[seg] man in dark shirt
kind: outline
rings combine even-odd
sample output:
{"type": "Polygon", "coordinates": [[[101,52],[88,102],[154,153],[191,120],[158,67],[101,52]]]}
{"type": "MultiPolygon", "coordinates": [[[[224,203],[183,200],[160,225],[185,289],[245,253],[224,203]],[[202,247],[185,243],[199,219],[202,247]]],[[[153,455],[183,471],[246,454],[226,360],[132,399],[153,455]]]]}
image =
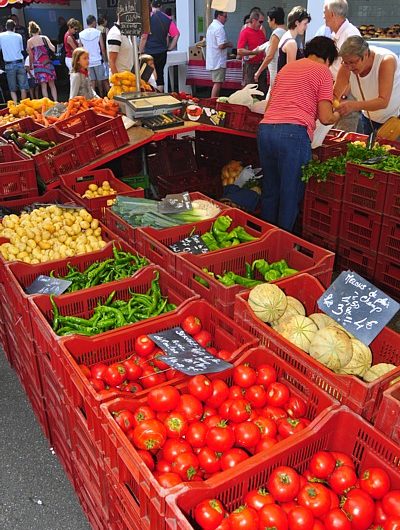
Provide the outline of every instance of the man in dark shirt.
{"type": "Polygon", "coordinates": [[[58,42],[59,44],[63,44],[64,42],[64,36],[65,34],[68,30],[67,22],[66,22],[65,18],[60,16],[58,19],[59,30],[58,35],[58,42]]]}
{"type": "Polygon", "coordinates": [[[28,36],[28,32],[26,28],[24,26],[20,25],[19,20],[17,15],[13,14],[10,18],[14,21],[15,25],[15,33],[20,34],[23,40],[24,54],[24,56],[26,56],[26,52],[25,52],[27,45],[28,36]]]}

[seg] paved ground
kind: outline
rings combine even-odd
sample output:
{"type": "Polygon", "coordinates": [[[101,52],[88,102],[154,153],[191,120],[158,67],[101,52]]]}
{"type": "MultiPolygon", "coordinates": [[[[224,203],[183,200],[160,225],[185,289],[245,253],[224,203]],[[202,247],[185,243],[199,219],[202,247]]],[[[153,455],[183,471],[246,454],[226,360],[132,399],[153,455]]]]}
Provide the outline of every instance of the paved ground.
{"type": "Polygon", "coordinates": [[[89,530],[90,527],[82,511],[75,493],[55,455],[51,451],[37,423],[33,412],[15,373],[10,367],[0,348],[0,530],[89,530]]]}

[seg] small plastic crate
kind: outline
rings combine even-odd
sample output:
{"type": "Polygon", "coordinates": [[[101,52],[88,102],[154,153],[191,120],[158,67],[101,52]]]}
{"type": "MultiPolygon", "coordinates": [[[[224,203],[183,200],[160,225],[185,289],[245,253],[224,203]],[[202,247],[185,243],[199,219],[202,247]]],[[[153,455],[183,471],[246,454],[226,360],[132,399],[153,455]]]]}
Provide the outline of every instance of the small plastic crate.
{"type": "MultiPolygon", "coordinates": [[[[386,327],[381,332],[370,345],[374,364],[383,362],[395,364],[397,368],[369,384],[354,376],[336,374],[286,339],[271,327],[264,323],[255,316],[248,303],[248,293],[242,293],[236,297],[235,312],[235,321],[281,357],[312,381],[344,405],[346,405],[369,421],[373,422],[381,401],[383,392],[388,386],[391,380],[400,375],[400,339],[397,333],[386,327]]],[[[276,283],[288,295],[299,299],[305,307],[307,315],[320,311],[316,302],[325,291],[324,287],[314,278],[307,274],[282,280],[276,283]]]]}
{"type": "Polygon", "coordinates": [[[398,446],[358,416],[344,407],[339,411],[331,411],[324,416],[315,428],[305,433],[301,440],[295,439],[290,440],[286,446],[271,453],[266,460],[255,468],[247,468],[239,475],[233,469],[228,480],[215,483],[209,488],[203,488],[200,483],[192,483],[186,490],[167,497],[166,514],[166,527],[170,530],[192,530],[196,527],[193,517],[195,508],[198,503],[208,498],[218,498],[229,512],[233,511],[243,504],[246,493],[251,490],[264,487],[272,471],[277,467],[282,465],[293,467],[301,474],[307,469],[313,455],[319,450],[347,452],[355,464],[358,474],[370,467],[377,467],[382,468],[388,472],[391,482],[391,487],[397,490],[400,486],[400,476],[398,470],[398,446]]]}
{"type": "Polygon", "coordinates": [[[356,141],[362,141],[367,142],[369,136],[361,134],[336,130],[331,130],[328,134],[321,146],[314,150],[314,153],[319,160],[323,162],[330,158],[342,155],[346,153],[348,143],[356,141]]]}
{"type": "Polygon", "coordinates": [[[311,178],[307,184],[306,193],[306,197],[310,192],[319,198],[328,200],[341,201],[343,196],[344,189],[345,175],[337,174],[333,173],[329,173],[326,181],[319,181],[315,178],[311,178]]]}
{"type": "Polygon", "coordinates": [[[400,174],[390,174],[388,178],[388,183],[385,204],[384,213],[385,215],[394,217],[398,219],[400,218],[400,174]]]}
{"type": "Polygon", "coordinates": [[[130,176],[125,176],[120,179],[122,182],[131,188],[135,189],[142,188],[143,190],[147,190],[150,186],[150,179],[148,175],[144,175],[138,174],[140,175],[130,176]]]}
{"type": "Polygon", "coordinates": [[[69,134],[59,131],[56,127],[52,126],[32,133],[33,136],[46,141],[54,141],[57,145],[46,150],[36,155],[32,155],[39,176],[45,185],[52,187],[59,184],[61,175],[72,172],[85,165],[93,158],[90,153],[85,150],[85,145],[77,141],[74,137],[69,134]]]}
{"type": "Polygon", "coordinates": [[[313,244],[326,249],[330,251],[335,253],[337,250],[338,241],[338,237],[330,237],[321,232],[309,230],[307,228],[303,227],[302,233],[302,237],[307,241],[311,242],[313,244]]]}
{"type": "Polygon", "coordinates": [[[357,207],[350,203],[344,202],[342,207],[340,229],[339,238],[341,242],[354,245],[369,252],[377,252],[380,239],[382,223],[382,214],[379,212],[372,212],[368,210],[357,207]]]}
{"type": "Polygon", "coordinates": [[[43,126],[36,122],[30,117],[25,117],[27,118],[22,118],[11,123],[7,125],[0,126],[0,136],[7,130],[11,129],[15,131],[26,133],[31,133],[38,130],[43,129],[43,126]]]}
{"type": "MultiPolygon", "coordinates": [[[[191,137],[185,137],[181,139],[166,139],[159,142],[149,144],[147,147],[147,161],[149,174],[152,180],[160,176],[169,177],[181,174],[183,175],[191,172],[195,172],[198,169],[193,149],[193,141],[191,137]]],[[[181,187],[180,190],[181,191],[187,188],[181,187]]]]}
{"type": "Polygon", "coordinates": [[[377,416],[375,426],[378,429],[393,440],[396,444],[400,445],[400,383],[396,383],[388,388],[383,394],[382,401],[377,416]]]}
{"type": "MultiPolygon", "coordinates": [[[[139,237],[142,242],[142,253],[155,263],[164,266],[170,273],[182,277],[184,265],[181,258],[187,255],[189,259],[193,256],[185,253],[174,253],[168,246],[178,242],[191,235],[198,234],[203,234],[210,230],[215,218],[196,223],[192,223],[162,230],[158,230],[150,227],[139,229],[139,237]]],[[[262,240],[272,231],[279,230],[274,226],[240,210],[231,208],[224,210],[220,215],[229,216],[232,220],[229,230],[233,229],[238,226],[243,226],[249,234],[262,240]]],[[[243,243],[234,248],[241,254],[246,253],[246,249],[253,249],[254,245],[258,245],[262,242],[258,240],[252,243],[243,243]]],[[[218,255],[225,255],[229,249],[222,249],[196,256],[204,258],[207,261],[218,255]]]]}
{"type": "Polygon", "coordinates": [[[112,205],[116,195],[111,195],[94,198],[83,198],[82,195],[87,191],[90,184],[94,184],[101,186],[104,181],[108,181],[111,188],[117,192],[117,195],[122,195],[130,197],[144,197],[144,189],[135,190],[130,187],[115,177],[113,173],[110,169],[101,169],[95,170],[89,174],[79,175],[76,174],[63,176],[61,180],[63,188],[67,190],[78,204],[82,204],[88,211],[101,215],[104,208],[112,205]]]}
{"type": "Polygon", "coordinates": [[[385,256],[390,258],[396,261],[400,264],[400,216],[396,218],[392,217],[388,217],[384,216],[383,219],[382,229],[380,238],[379,249],[379,256],[385,256]]]}
{"type": "Polygon", "coordinates": [[[376,265],[374,276],[374,283],[378,285],[385,292],[400,301],[400,265],[399,261],[386,256],[378,255],[376,265]]]}
{"type": "Polygon", "coordinates": [[[373,252],[369,252],[362,248],[358,247],[350,242],[339,240],[337,248],[335,268],[340,272],[341,271],[351,270],[356,272],[367,279],[373,280],[375,269],[377,258],[377,254],[373,252]]]}
{"type": "MultiPolygon", "coordinates": [[[[201,269],[206,268],[215,274],[222,275],[226,271],[232,271],[241,275],[245,275],[245,263],[251,263],[257,259],[264,259],[271,263],[284,258],[290,267],[311,274],[319,279],[326,287],[330,285],[333,270],[334,254],[324,249],[317,247],[294,235],[279,229],[270,233],[262,240],[248,244],[242,249],[238,247],[211,254],[197,255],[187,254],[177,262],[177,268],[181,268],[183,272],[182,281],[188,285],[200,295],[228,313],[232,315],[237,294],[246,290],[243,286],[237,285],[229,287],[225,286],[220,282],[201,269]],[[208,282],[208,287],[198,282],[196,276],[208,282]]],[[[262,276],[257,273],[255,277],[261,280],[262,276]]]]}
{"type": "MultiPolygon", "coordinates": [[[[105,418],[102,445],[105,459],[122,488],[132,493],[131,504],[145,521],[145,527],[157,530],[163,530],[165,526],[164,516],[166,508],[165,497],[170,493],[182,490],[182,484],[172,488],[162,488],[137,453],[134,447],[116,423],[112,413],[125,409],[133,411],[138,407],[147,403],[146,397],[140,399],[120,398],[106,403],[101,407],[105,418]],[[136,505],[133,496],[140,502],[136,505]]],[[[255,367],[265,363],[270,364],[276,369],[279,381],[283,381],[289,388],[292,394],[299,396],[307,402],[307,416],[312,422],[306,430],[310,432],[327,410],[338,409],[338,403],[327,395],[287,363],[265,348],[255,348],[245,353],[241,358],[236,361],[235,365],[247,363],[255,367]]],[[[239,475],[246,469],[255,469],[265,461],[267,452],[260,452],[247,460],[235,466],[235,474],[239,475]]],[[[205,490],[216,481],[221,482],[231,480],[231,471],[220,472],[217,477],[204,481],[201,486],[205,490]]],[[[220,373],[209,375],[210,379],[222,379],[231,385],[233,368],[220,373]]],[[[186,394],[187,382],[183,382],[176,387],[182,392],[186,394]]],[[[275,446],[283,448],[286,444],[285,439],[275,446]]],[[[303,434],[292,436],[299,440],[303,434]]]]}
{"type": "MultiPolygon", "coordinates": [[[[251,335],[236,325],[233,321],[204,301],[195,301],[187,304],[179,311],[139,323],[133,328],[120,328],[113,333],[112,338],[103,335],[91,338],[77,336],[60,340],[60,358],[53,350],[49,352],[52,365],[62,382],[69,401],[72,407],[86,418],[87,427],[93,434],[95,440],[100,441],[102,417],[100,413],[100,405],[106,401],[124,395],[118,392],[105,396],[97,394],[79,368],[79,364],[85,364],[89,366],[102,361],[107,365],[124,360],[133,354],[135,338],[141,335],[165,330],[180,325],[184,318],[190,315],[196,315],[201,319],[204,329],[208,330],[213,336],[213,343],[217,349],[224,349],[232,352],[232,360],[236,359],[246,350],[257,342],[251,335]]],[[[186,376],[181,375],[168,382],[168,385],[181,380],[186,376]]]]}
{"type": "Polygon", "coordinates": [[[388,178],[391,173],[352,163],[347,163],[346,167],[345,186],[343,200],[357,208],[367,209],[375,213],[382,213],[384,212],[387,189],[388,178]]]}
{"type": "Polygon", "coordinates": [[[0,144],[0,200],[1,202],[23,197],[29,197],[33,195],[37,195],[37,187],[35,167],[33,160],[23,154],[10,144],[0,144]]]}
{"type": "MultiPolygon", "coordinates": [[[[216,109],[218,111],[222,111],[226,113],[224,127],[236,130],[243,130],[246,115],[249,111],[247,107],[242,105],[233,104],[217,102],[216,109]]],[[[261,122],[262,115],[260,115],[260,120],[261,122]]]]}
{"type": "Polygon", "coordinates": [[[312,232],[317,232],[325,235],[330,238],[336,238],[339,234],[342,206],[342,202],[322,197],[307,190],[305,196],[303,214],[303,230],[309,230],[312,232]]]}
{"type": "Polygon", "coordinates": [[[198,105],[202,107],[206,107],[214,109],[216,109],[217,103],[217,99],[219,98],[200,98],[198,102],[198,105]]]}

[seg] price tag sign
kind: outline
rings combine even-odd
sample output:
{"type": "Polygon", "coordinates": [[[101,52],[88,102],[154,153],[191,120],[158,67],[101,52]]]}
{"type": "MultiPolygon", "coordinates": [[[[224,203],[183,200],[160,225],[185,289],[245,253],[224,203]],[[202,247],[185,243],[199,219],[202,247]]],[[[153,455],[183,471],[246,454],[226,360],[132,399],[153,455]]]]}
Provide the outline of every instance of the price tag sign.
{"type": "Polygon", "coordinates": [[[142,33],[149,33],[149,15],[150,11],[149,6],[149,0],[118,0],[118,7],[117,11],[119,16],[120,28],[122,34],[129,36],[140,37],[142,33]]]}
{"type": "Polygon", "coordinates": [[[179,326],[159,333],[150,334],[149,336],[167,355],[159,358],[164,362],[173,368],[187,375],[192,376],[199,374],[205,374],[222,372],[232,367],[232,364],[217,358],[209,353],[179,326]]]}
{"type": "Polygon", "coordinates": [[[189,192],[184,192],[180,194],[172,194],[166,195],[166,197],[159,202],[158,207],[159,212],[164,214],[173,213],[177,213],[192,210],[192,204],[189,192]]]}
{"type": "Polygon", "coordinates": [[[57,296],[63,294],[69,287],[72,283],[71,281],[62,279],[54,278],[44,275],[39,275],[34,281],[31,285],[26,288],[26,294],[40,294],[55,295],[57,296]]]}
{"type": "Polygon", "coordinates": [[[173,244],[168,246],[173,252],[178,253],[185,252],[193,254],[201,254],[208,253],[209,249],[205,243],[202,240],[200,235],[195,234],[173,244]]]}
{"type": "Polygon", "coordinates": [[[398,311],[400,307],[398,303],[376,287],[356,273],[351,271],[343,271],[325,292],[318,301],[318,307],[365,344],[369,345],[398,311]]]}

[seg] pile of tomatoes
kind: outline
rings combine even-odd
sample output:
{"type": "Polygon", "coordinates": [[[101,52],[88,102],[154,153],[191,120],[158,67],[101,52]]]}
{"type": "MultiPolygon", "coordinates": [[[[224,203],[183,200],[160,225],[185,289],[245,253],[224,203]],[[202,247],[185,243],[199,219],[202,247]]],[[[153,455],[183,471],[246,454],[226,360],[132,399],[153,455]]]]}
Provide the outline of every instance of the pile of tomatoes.
{"type": "Polygon", "coordinates": [[[181,391],[170,385],[152,389],[137,408],[120,410],[114,414],[114,418],[163,487],[170,487],[186,481],[205,480],[220,472],[234,467],[254,454],[270,448],[278,442],[305,428],[311,422],[306,418],[307,406],[304,400],[291,393],[287,385],[277,380],[277,373],[274,367],[268,364],[259,365],[256,369],[247,364],[240,364],[232,369],[228,378],[233,381],[230,387],[221,377],[211,380],[204,375],[197,375],[191,378],[181,391]]]}
{"type": "MultiPolygon", "coordinates": [[[[98,394],[106,396],[112,393],[121,392],[131,395],[156,386],[176,378],[180,373],[173,369],[159,358],[166,355],[146,334],[136,338],[134,344],[134,354],[124,361],[113,363],[109,365],[102,362],[96,363],[90,367],[84,364],[79,365],[81,370],[91,385],[98,394]]],[[[182,320],[181,327],[210,353],[221,359],[228,360],[232,357],[232,352],[225,350],[218,350],[212,346],[213,339],[211,333],[204,329],[198,317],[191,315],[182,320]]]]}
{"type": "Polygon", "coordinates": [[[247,493],[244,499],[244,504],[229,514],[219,500],[210,498],[202,501],[194,508],[194,518],[202,530],[262,530],[266,529],[287,530],[398,530],[400,526],[400,490],[391,490],[391,483],[389,475],[384,469],[376,467],[365,468],[358,478],[352,459],[346,454],[339,452],[318,451],[312,458],[308,468],[301,476],[292,467],[281,466],[273,470],[269,476],[265,489],[254,490],[247,493]]]}

